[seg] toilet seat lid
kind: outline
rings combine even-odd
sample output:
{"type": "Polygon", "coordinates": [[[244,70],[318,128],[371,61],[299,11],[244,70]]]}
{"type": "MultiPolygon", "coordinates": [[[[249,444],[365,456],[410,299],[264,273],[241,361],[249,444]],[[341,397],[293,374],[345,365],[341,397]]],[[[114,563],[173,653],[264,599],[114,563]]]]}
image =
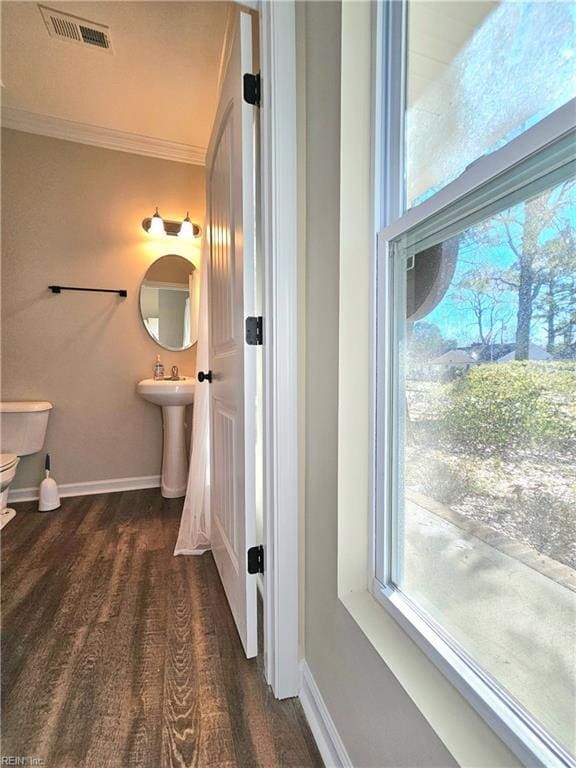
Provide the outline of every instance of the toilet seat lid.
{"type": "Polygon", "coordinates": [[[2,453],[0,456],[0,470],[6,469],[14,465],[18,460],[18,456],[14,454],[10,453],[2,453]]]}

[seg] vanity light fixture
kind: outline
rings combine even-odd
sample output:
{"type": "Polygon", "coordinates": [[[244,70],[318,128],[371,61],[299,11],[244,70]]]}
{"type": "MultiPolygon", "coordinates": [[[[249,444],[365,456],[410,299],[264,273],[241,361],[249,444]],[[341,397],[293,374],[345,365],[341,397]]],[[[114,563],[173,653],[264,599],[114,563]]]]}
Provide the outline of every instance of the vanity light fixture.
{"type": "Polygon", "coordinates": [[[186,239],[193,239],[194,235],[194,228],[192,223],[189,217],[189,212],[187,212],[186,218],[182,222],[179,232],[179,236],[186,239]]]}
{"type": "Polygon", "coordinates": [[[150,234],[156,236],[165,234],[165,227],[164,222],[158,211],[158,207],[157,206],[154,214],[150,219],[146,220],[150,223],[147,228],[145,227],[150,234]]]}
{"type": "Polygon", "coordinates": [[[142,226],[145,231],[154,236],[162,236],[166,235],[175,236],[180,236],[186,239],[193,239],[199,237],[201,232],[201,227],[191,221],[188,212],[184,221],[163,220],[156,207],[156,211],[152,217],[145,218],[142,222],[142,226]]]}

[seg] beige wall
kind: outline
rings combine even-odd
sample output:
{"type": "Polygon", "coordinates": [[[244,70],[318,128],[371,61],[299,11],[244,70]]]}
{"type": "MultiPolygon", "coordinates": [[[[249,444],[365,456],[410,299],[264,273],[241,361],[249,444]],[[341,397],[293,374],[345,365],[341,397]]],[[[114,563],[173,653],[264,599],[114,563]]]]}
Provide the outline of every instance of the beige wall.
{"type": "Polygon", "coordinates": [[[372,239],[371,202],[371,94],[374,5],[358,1],[339,3],[310,2],[298,9],[305,17],[303,34],[306,40],[306,131],[298,149],[305,157],[306,216],[305,269],[306,307],[300,318],[306,330],[305,399],[306,471],[305,484],[306,554],[305,581],[305,657],[355,767],[362,768],[453,766],[496,768],[519,766],[518,760],[398,624],[368,592],[370,437],[369,415],[370,325],[372,239]]]}
{"type": "Polygon", "coordinates": [[[305,654],[309,665],[354,765],[360,768],[453,766],[455,762],[425,719],[371,645],[338,598],[337,590],[338,426],[338,353],[340,156],[340,5],[328,2],[308,2],[305,7],[307,93],[306,172],[307,216],[306,261],[306,587],[305,654]]]}
{"type": "MultiPolygon", "coordinates": [[[[183,374],[195,375],[195,347],[181,354],[163,350],[148,336],[139,314],[139,285],[152,261],[164,254],[180,254],[198,263],[200,245],[171,238],[152,239],[141,227],[141,220],[152,213],[156,204],[164,218],[181,219],[189,209],[192,221],[204,224],[204,168],[124,153],[3,129],[2,138],[2,399],[47,399],[54,404],[49,423],[45,449],[51,453],[54,475],[61,484],[160,474],[162,437],[160,409],[140,399],[135,392],[136,381],[151,376],[156,356],[160,353],[167,370],[175,363],[183,374]],[[126,288],[129,296],[123,300],[111,294],[63,293],[55,296],[46,289],[52,283],[76,286],[126,288]]],[[[35,486],[42,477],[43,454],[22,459],[13,488],[35,486]]]]}

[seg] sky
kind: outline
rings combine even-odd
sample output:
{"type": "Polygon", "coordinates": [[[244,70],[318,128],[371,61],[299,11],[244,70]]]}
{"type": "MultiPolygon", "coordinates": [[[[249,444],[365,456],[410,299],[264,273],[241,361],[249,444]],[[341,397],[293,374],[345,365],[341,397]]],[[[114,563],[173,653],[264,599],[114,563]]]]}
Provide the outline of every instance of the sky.
{"type": "MultiPolygon", "coordinates": [[[[476,319],[473,311],[455,296],[455,287],[466,273],[482,265],[489,270],[505,270],[514,266],[516,257],[511,248],[507,246],[502,226],[492,219],[493,225],[489,229],[490,235],[496,241],[496,245],[483,245],[479,247],[467,242],[463,243],[459,249],[456,269],[449,288],[441,302],[423,319],[438,326],[444,337],[456,339],[459,346],[466,346],[480,340],[476,319]]],[[[514,342],[516,329],[517,295],[515,291],[501,288],[494,292],[499,302],[496,316],[504,320],[504,334],[500,333],[501,325],[499,322],[493,341],[514,342]]],[[[572,190],[566,207],[561,213],[561,221],[570,226],[576,235],[576,191],[572,190]]],[[[533,316],[531,331],[531,340],[535,343],[545,346],[547,337],[544,321],[533,316]]],[[[524,222],[524,205],[520,204],[504,212],[506,216],[511,215],[520,222],[524,222]]],[[[543,227],[539,239],[541,245],[548,244],[557,232],[548,227],[543,227]]],[[[523,227],[520,223],[514,227],[513,234],[515,245],[521,247],[523,227]]],[[[556,204],[562,184],[554,189],[549,201],[550,206],[556,204]]],[[[467,233],[473,234],[480,229],[472,227],[467,233]]],[[[576,274],[576,253],[574,253],[574,271],[576,274]]],[[[543,265],[548,262],[544,258],[543,265]]]]}
{"type": "MultiPolygon", "coordinates": [[[[423,319],[438,326],[443,336],[450,339],[457,339],[457,346],[466,346],[479,341],[478,326],[473,312],[463,304],[454,300],[453,291],[454,286],[470,268],[473,261],[468,253],[459,253],[456,270],[449,290],[442,301],[423,319]]],[[[498,292],[503,304],[499,313],[502,318],[510,316],[506,323],[504,338],[505,343],[513,341],[515,336],[516,324],[517,301],[515,295],[511,292],[498,292]]],[[[491,267],[507,268],[513,265],[515,258],[510,249],[486,248],[483,251],[483,263],[491,267]]],[[[539,338],[543,334],[534,333],[534,341],[538,344],[539,338]]],[[[500,342],[500,327],[498,327],[497,341],[500,342]]]]}

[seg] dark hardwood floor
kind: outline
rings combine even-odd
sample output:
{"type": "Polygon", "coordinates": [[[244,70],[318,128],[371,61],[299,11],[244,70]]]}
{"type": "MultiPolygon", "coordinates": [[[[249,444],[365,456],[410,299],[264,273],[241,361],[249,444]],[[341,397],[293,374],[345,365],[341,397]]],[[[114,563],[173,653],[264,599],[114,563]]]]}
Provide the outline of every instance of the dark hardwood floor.
{"type": "Polygon", "coordinates": [[[260,661],[245,659],[211,554],[195,557],[172,557],[183,500],[164,500],[156,490],[64,499],[60,511],[40,514],[33,503],[17,505],[18,516],[2,531],[2,755],[41,759],[43,768],[209,767],[236,768],[287,766],[314,767],[323,765],[297,700],[276,701],[264,681],[260,661]]]}

